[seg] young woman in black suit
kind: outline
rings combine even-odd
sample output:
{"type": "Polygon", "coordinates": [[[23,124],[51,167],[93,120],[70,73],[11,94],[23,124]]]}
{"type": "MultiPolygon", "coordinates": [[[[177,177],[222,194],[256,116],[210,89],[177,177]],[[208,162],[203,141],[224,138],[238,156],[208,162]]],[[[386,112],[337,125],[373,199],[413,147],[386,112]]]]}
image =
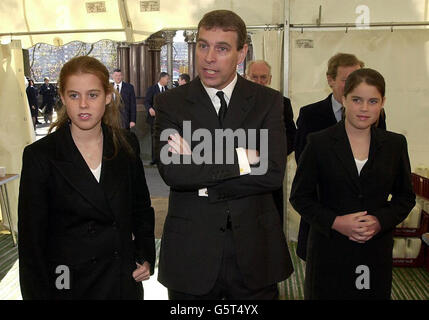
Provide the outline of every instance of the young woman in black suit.
{"type": "Polygon", "coordinates": [[[140,155],[139,144],[134,134],[120,129],[119,102],[113,98],[113,89],[109,82],[108,69],[95,58],[84,56],[72,59],[62,67],[59,82],[61,99],[64,106],[59,112],[57,121],[53,123],[46,137],[28,146],[24,149],[19,198],[19,249],[21,293],[24,299],[141,299],[143,295],[142,280],[147,280],[153,272],[155,261],[154,230],[154,216],[140,155]]]}
{"type": "Polygon", "coordinates": [[[392,275],[393,230],[397,224],[404,220],[415,204],[415,196],[411,185],[410,166],[405,136],[376,128],[373,124],[377,121],[385,101],[385,82],[381,74],[371,69],[359,69],[350,74],[346,81],[343,99],[346,118],[334,126],[309,136],[308,143],[300,159],[292,187],[290,201],[293,206],[305,221],[310,224],[309,241],[307,245],[307,257],[305,287],[305,299],[390,299],[392,275]]]}

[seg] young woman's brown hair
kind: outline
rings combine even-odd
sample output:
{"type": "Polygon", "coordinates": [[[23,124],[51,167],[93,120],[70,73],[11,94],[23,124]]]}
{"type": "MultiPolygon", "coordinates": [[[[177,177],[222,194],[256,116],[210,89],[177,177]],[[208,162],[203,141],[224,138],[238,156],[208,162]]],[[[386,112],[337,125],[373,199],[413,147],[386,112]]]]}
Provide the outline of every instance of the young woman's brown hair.
{"type": "MultiPolygon", "coordinates": [[[[113,94],[112,98],[110,103],[106,105],[105,111],[101,121],[111,130],[114,146],[114,150],[113,157],[115,157],[122,146],[130,155],[134,155],[132,149],[125,137],[123,129],[121,129],[120,118],[120,110],[121,106],[120,101],[120,95],[109,82],[109,73],[106,67],[98,60],[89,56],[80,56],[72,59],[66,63],[65,63],[60,72],[58,84],[60,95],[64,96],[67,80],[71,75],[82,74],[91,74],[96,76],[101,81],[105,94],[113,94]]],[[[53,130],[68,125],[70,120],[65,106],[59,108],[57,115],[57,120],[53,122],[49,129],[49,133],[53,130]]]]}

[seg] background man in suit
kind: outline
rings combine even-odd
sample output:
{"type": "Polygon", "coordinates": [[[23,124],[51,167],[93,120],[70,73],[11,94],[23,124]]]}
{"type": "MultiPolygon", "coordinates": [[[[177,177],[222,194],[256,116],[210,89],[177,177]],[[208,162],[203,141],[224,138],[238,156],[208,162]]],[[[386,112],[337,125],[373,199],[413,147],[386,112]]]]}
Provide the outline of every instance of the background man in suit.
{"type": "Polygon", "coordinates": [[[44,112],[44,122],[47,123],[49,122],[52,123],[53,105],[54,107],[56,93],[56,89],[54,85],[48,82],[51,80],[47,77],[44,78],[44,83],[41,87],[39,93],[43,96],[42,103],[40,107],[40,109],[41,109],[45,108],[43,114],[44,112]]]}
{"type": "Polygon", "coordinates": [[[283,180],[286,158],[285,130],[282,121],[282,98],[278,91],[251,82],[237,75],[236,68],[245,58],[247,51],[245,24],[239,16],[229,10],[218,10],[207,13],[198,24],[196,63],[199,76],[185,86],[181,86],[156,98],[157,112],[155,127],[156,152],[160,160],[158,168],[165,182],[170,186],[169,209],[166,220],[161,245],[158,280],[169,289],[169,299],[276,299],[278,295],[277,283],[287,278],[293,270],[288,249],[271,192],[279,187],[283,180]],[[234,149],[215,145],[215,135],[222,131],[227,140],[232,136],[225,133],[225,129],[244,131],[248,142],[250,128],[262,136],[261,129],[268,129],[268,154],[259,154],[258,150],[233,139],[234,149]],[[216,147],[203,150],[204,156],[211,159],[202,164],[192,163],[167,163],[163,157],[168,153],[186,161],[201,153],[195,147],[203,142],[216,147]],[[205,131],[205,136],[195,141],[185,140],[184,121],[190,121],[194,133],[205,131]],[[231,151],[233,155],[232,161],[214,161],[220,150],[224,154],[231,151]],[[264,159],[268,162],[265,174],[255,174],[257,164],[264,159]],[[169,136],[169,140],[161,137],[165,129],[172,129],[178,132],[169,136]]]}
{"type": "Polygon", "coordinates": [[[129,129],[135,126],[136,122],[136,100],[134,88],[132,84],[124,82],[122,74],[120,69],[115,69],[112,75],[114,82],[114,88],[120,93],[123,106],[124,107],[120,109],[121,113],[122,127],[129,130],[129,129]]]}
{"type": "MultiPolygon", "coordinates": [[[[333,92],[325,99],[315,103],[302,107],[297,120],[297,129],[295,141],[295,158],[298,163],[301,154],[306,146],[308,134],[322,130],[332,126],[341,120],[343,111],[342,100],[345,82],[350,73],[356,70],[364,67],[364,62],[360,61],[354,54],[338,53],[329,59],[328,63],[327,78],[328,83],[333,92]]],[[[298,237],[297,254],[301,259],[306,260],[306,255],[307,240],[309,229],[309,225],[301,218],[298,237]]],[[[379,128],[386,128],[384,112],[383,111],[377,123],[379,128]]]]}
{"type": "Polygon", "coordinates": [[[185,74],[181,74],[180,73],[178,82],[179,86],[186,84],[190,82],[190,76],[188,74],[184,73],[185,74]]]}
{"type": "Polygon", "coordinates": [[[144,104],[147,112],[146,121],[150,126],[151,130],[152,144],[152,158],[151,165],[155,164],[156,162],[154,151],[154,144],[153,140],[154,130],[154,121],[156,113],[155,108],[155,103],[154,105],[155,98],[158,94],[162,93],[168,90],[167,86],[169,79],[169,74],[165,72],[161,72],[159,75],[158,82],[152,86],[147,89],[146,95],[144,100],[144,104]]]}
{"type": "MultiPolygon", "coordinates": [[[[271,71],[271,67],[266,61],[262,60],[255,60],[250,62],[247,66],[246,71],[246,77],[250,80],[264,86],[270,86],[272,77],[271,71]]],[[[296,131],[296,127],[293,118],[293,112],[291,104],[290,99],[284,96],[283,101],[283,118],[286,131],[287,151],[287,156],[294,151],[294,143],[296,131]]],[[[279,189],[273,192],[273,196],[282,221],[283,223],[283,201],[283,185],[279,189]]]]}

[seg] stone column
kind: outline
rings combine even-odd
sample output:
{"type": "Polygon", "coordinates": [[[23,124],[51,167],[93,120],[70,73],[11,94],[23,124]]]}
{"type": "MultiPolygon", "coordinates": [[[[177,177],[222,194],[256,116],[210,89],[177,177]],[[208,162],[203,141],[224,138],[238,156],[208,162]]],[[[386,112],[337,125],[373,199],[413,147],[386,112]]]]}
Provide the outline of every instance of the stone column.
{"type": "Polygon", "coordinates": [[[130,48],[128,44],[121,42],[123,43],[119,43],[117,51],[118,52],[117,59],[117,65],[120,70],[121,68],[122,76],[123,74],[123,79],[126,83],[130,81],[129,62],[129,54],[130,48]]]}
{"type": "Polygon", "coordinates": [[[194,31],[186,31],[185,29],[184,34],[185,40],[188,44],[188,73],[190,76],[191,80],[196,76],[195,61],[195,55],[196,41],[195,43],[196,37],[196,32],[194,31]]]}
{"type": "Polygon", "coordinates": [[[148,49],[148,45],[145,43],[140,43],[139,46],[139,62],[140,60],[139,68],[140,80],[139,84],[139,88],[141,95],[141,97],[144,97],[147,89],[150,85],[153,85],[148,81],[152,80],[150,78],[151,71],[149,62],[150,62],[149,52],[148,49]]]}
{"type": "Polygon", "coordinates": [[[129,64],[130,62],[129,71],[129,81],[134,87],[136,97],[141,97],[140,86],[140,67],[139,69],[140,61],[140,46],[137,44],[131,44],[130,47],[130,53],[129,64]]]}
{"type": "Polygon", "coordinates": [[[176,31],[164,31],[164,34],[165,42],[167,46],[167,71],[170,75],[170,79],[168,85],[169,88],[172,88],[173,72],[173,40],[176,33],[176,31]]]}
{"type": "Polygon", "coordinates": [[[153,85],[157,80],[158,82],[158,78],[160,71],[160,54],[161,48],[165,43],[165,39],[158,33],[153,35],[147,40],[147,41],[150,60],[150,81],[148,81],[148,86],[153,85]]]}

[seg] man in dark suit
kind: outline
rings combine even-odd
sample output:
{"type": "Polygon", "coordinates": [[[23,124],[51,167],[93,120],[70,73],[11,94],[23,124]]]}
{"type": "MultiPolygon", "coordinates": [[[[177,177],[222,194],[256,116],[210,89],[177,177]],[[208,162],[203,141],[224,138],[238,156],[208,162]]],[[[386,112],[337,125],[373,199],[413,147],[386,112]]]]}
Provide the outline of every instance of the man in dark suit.
{"type": "MultiPolygon", "coordinates": [[[[272,77],[271,71],[271,67],[266,61],[262,60],[255,60],[250,62],[247,66],[246,71],[246,75],[247,79],[265,86],[270,86],[272,77]]],[[[294,151],[294,143],[296,131],[296,127],[293,118],[293,112],[291,104],[290,99],[286,97],[283,97],[283,118],[286,131],[287,151],[287,156],[294,151]]],[[[281,220],[283,223],[283,213],[284,209],[283,200],[283,185],[279,189],[273,192],[273,196],[278,210],[280,215],[281,220]]]]}
{"type": "Polygon", "coordinates": [[[184,85],[190,82],[190,78],[189,74],[184,73],[179,75],[178,84],[179,86],[184,85]]]}
{"type": "Polygon", "coordinates": [[[285,238],[275,204],[271,193],[280,187],[284,176],[286,157],[285,129],[282,120],[282,97],[279,92],[246,80],[236,73],[237,66],[245,59],[247,51],[245,24],[239,16],[228,10],[218,10],[207,13],[198,24],[196,63],[199,76],[188,84],[169,91],[156,99],[157,111],[155,130],[156,153],[159,160],[158,168],[163,179],[170,187],[169,208],[164,227],[160,255],[158,280],[169,289],[169,299],[276,299],[278,295],[277,283],[284,280],[292,273],[293,269],[285,238]],[[261,141],[265,135],[266,141],[252,143],[249,138],[253,131],[261,141]],[[202,154],[204,158],[203,164],[196,161],[202,154]],[[230,139],[230,144],[218,143],[230,139]],[[257,171],[266,164],[265,170],[257,171]]]}
{"type": "Polygon", "coordinates": [[[112,75],[114,82],[114,88],[119,92],[121,96],[121,100],[123,104],[123,108],[121,108],[121,122],[123,128],[129,129],[135,126],[136,122],[136,100],[134,88],[132,84],[124,82],[122,74],[120,69],[115,69],[112,75]]]}
{"type": "Polygon", "coordinates": [[[159,94],[164,92],[168,90],[167,86],[169,79],[169,74],[165,72],[160,72],[157,83],[147,89],[146,95],[144,101],[145,108],[147,113],[146,117],[146,121],[150,126],[151,130],[152,152],[152,158],[151,165],[155,164],[156,162],[154,151],[154,144],[153,140],[154,132],[154,122],[156,113],[155,109],[156,107],[154,103],[155,97],[159,94]]]}
{"type": "Polygon", "coordinates": [[[44,78],[44,83],[41,87],[39,93],[43,96],[42,103],[40,107],[40,109],[41,109],[45,108],[43,114],[44,112],[44,122],[47,123],[49,122],[52,123],[52,119],[53,107],[55,103],[56,89],[54,85],[48,82],[51,80],[47,77],[44,78]]]}
{"type": "MultiPolygon", "coordinates": [[[[364,62],[360,61],[354,54],[338,53],[328,60],[327,81],[333,92],[325,99],[315,103],[305,106],[300,109],[299,115],[297,121],[297,130],[295,140],[295,157],[297,164],[301,154],[306,146],[308,134],[322,130],[332,126],[341,120],[343,111],[342,104],[342,97],[344,93],[344,84],[349,74],[356,70],[364,67],[364,62]]],[[[301,259],[306,260],[307,241],[309,230],[309,225],[301,218],[299,230],[297,249],[297,254],[301,259]]],[[[383,111],[377,124],[379,128],[386,128],[384,112],[383,111]]]]}

